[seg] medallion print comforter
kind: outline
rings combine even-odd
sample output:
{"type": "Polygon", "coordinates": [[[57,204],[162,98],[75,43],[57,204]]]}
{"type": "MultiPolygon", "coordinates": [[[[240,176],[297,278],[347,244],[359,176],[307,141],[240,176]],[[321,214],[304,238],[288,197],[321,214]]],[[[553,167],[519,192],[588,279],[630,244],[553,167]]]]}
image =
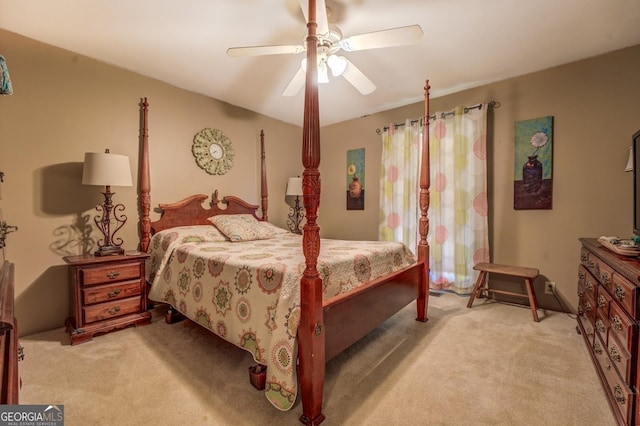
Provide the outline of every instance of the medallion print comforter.
{"type": "MultiPolygon", "coordinates": [[[[148,264],[146,270],[148,282],[152,283],[149,298],[154,301],[168,303],[184,315],[228,341],[250,352],[256,362],[267,365],[266,397],[278,410],[288,410],[294,405],[297,393],[296,360],[296,336],[300,312],[300,282],[305,266],[305,261],[302,251],[302,236],[284,231],[268,239],[242,242],[229,242],[222,239],[214,226],[184,226],[163,231],[154,235],[150,243],[148,264]]],[[[318,267],[323,283],[324,299],[349,291],[360,285],[415,263],[415,256],[401,243],[349,241],[322,239],[318,267]]]]}

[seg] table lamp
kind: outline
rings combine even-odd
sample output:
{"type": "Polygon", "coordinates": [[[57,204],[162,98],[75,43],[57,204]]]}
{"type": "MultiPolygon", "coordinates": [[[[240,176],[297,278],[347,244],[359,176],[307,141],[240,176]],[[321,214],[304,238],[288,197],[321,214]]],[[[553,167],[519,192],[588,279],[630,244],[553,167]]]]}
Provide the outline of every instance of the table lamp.
{"type": "Polygon", "coordinates": [[[123,155],[111,154],[107,148],[104,153],[85,153],[82,184],[105,186],[104,202],[96,206],[97,210],[102,213],[95,216],[94,220],[96,225],[103,235],[102,239],[98,240],[98,250],[93,254],[100,256],[123,254],[124,250],[121,246],[124,240],[115,237],[116,232],[125,224],[127,217],[121,213],[125,209],[122,204],[113,205],[112,198],[111,186],[132,186],[132,181],[129,158],[123,155]]]}

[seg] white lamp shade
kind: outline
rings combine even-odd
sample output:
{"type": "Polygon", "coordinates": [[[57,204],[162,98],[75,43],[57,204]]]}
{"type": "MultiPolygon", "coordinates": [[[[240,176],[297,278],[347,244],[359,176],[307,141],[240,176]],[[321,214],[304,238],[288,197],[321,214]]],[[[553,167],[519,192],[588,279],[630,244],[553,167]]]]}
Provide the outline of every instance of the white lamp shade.
{"type": "Polygon", "coordinates": [[[132,186],[132,179],[129,158],[123,155],[108,153],[85,153],[82,182],[82,184],[89,185],[114,186],[132,186]]]}
{"type": "Polygon", "coordinates": [[[634,161],[633,155],[634,157],[633,147],[629,147],[629,152],[628,161],[626,166],[624,170],[626,172],[630,172],[634,170],[634,161]]]}
{"type": "Polygon", "coordinates": [[[327,63],[332,72],[333,77],[337,77],[343,74],[347,66],[346,58],[342,56],[330,55],[327,60],[327,63]]]}
{"type": "Polygon", "coordinates": [[[286,191],[286,195],[289,196],[298,196],[303,195],[302,186],[302,178],[298,177],[292,177],[288,179],[288,181],[286,191]]]}

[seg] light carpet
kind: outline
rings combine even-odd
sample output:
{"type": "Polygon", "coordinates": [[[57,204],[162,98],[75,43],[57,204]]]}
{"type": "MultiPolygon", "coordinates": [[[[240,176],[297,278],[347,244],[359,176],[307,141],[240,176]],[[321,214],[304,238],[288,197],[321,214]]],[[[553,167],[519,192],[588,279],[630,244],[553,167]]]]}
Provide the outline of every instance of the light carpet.
{"type": "MultiPolygon", "coordinates": [[[[415,322],[415,304],[410,305],[327,364],[323,411],[327,425],[615,425],[615,421],[582,338],[576,331],[576,319],[560,312],[540,312],[541,322],[533,322],[529,308],[478,300],[472,309],[466,308],[467,298],[445,293],[439,297],[430,297],[427,323],[415,322]]],[[[169,325],[164,323],[162,307],[154,309],[153,324],[99,336],[89,342],[71,347],[64,328],[20,338],[26,357],[19,365],[23,384],[20,395],[20,404],[64,404],[66,425],[297,425],[302,408],[299,400],[289,412],[277,411],[262,394],[248,383],[248,367],[254,363],[248,353],[229,344],[190,321],[169,325]]]]}

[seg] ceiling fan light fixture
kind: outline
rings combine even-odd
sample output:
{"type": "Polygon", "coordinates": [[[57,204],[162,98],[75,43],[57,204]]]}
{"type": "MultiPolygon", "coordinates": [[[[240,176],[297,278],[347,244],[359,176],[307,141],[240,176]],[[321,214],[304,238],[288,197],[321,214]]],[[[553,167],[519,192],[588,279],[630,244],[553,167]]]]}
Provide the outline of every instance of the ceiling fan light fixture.
{"type": "Polygon", "coordinates": [[[347,66],[347,61],[345,57],[331,54],[327,60],[327,64],[331,70],[333,77],[337,77],[343,74],[347,66]]]}
{"type": "Polygon", "coordinates": [[[318,82],[321,83],[329,83],[328,73],[327,69],[327,65],[325,61],[322,61],[318,63],[318,69],[317,67],[318,75],[318,82]]]}
{"type": "MultiPolygon", "coordinates": [[[[319,60],[317,66],[317,71],[318,83],[328,83],[329,81],[326,61],[322,60],[319,60]]],[[[303,58],[301,62],[301,68],[305,74],[307,70],[307,59],[303,58]]]]}

